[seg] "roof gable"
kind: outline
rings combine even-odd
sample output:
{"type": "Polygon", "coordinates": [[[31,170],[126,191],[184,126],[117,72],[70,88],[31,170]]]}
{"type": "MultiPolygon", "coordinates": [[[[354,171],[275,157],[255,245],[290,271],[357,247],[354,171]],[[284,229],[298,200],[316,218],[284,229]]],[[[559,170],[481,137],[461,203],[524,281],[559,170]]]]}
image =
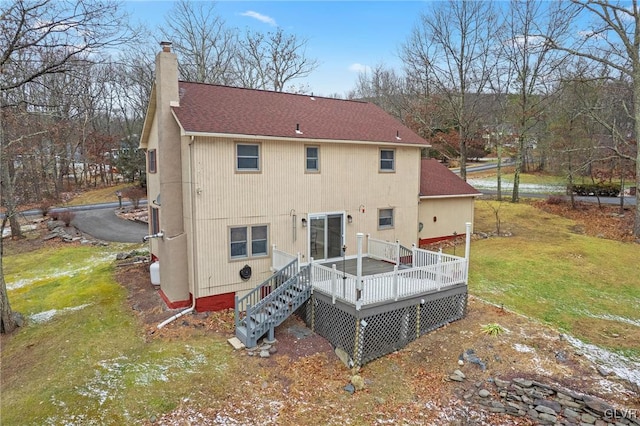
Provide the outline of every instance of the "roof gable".
{"type": "Polygon", "coordinates": [[[427,145],[425,140],[374,104],[360,101],[344,100],[320,97],[188,82],[179,82],[180,106],[172,108],[180,124],[187,133],[223,134],[331,140],[358,141],[427,145]]]}
{"type": "Polygon", "coordinates": [[[421,164],[420,193],[421,197],[465,196],[469,196],[480,195],[481,193],[450,170],[435,159],[422,159],[421,164]]]}

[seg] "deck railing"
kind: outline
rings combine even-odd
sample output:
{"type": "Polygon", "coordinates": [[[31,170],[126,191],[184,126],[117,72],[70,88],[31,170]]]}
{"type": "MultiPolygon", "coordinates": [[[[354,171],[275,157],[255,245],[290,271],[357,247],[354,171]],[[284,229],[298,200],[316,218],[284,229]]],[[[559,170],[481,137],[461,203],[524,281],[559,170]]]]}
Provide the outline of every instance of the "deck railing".
{"type": "Polygon", "coordinates": [[[451,259],[447,258],[448,262],[440,262],[429,265],[407,269],[399,269],[397,264],[392,272],[363,276],[360,291],[358,291],[357,277],[338,270],[334,267],[329,268],[316,263],[312,263],[313,288],[331,296],[334,303],[338,300],[354,304],[358,310],[362,306],[383,302],[394,301],[432,291],[437,291],[449,286],[466,282],[466,259],[462,258],[451,259]]]}
{"type": "Polygon", "coordinates": [[[387,261],[391,263],[398,264],[400,256],[400,245],[398,241],[393,243],[368,237],[367,244],[369,258],[370,257],[375,259],[387,261]]]}
{"type": "Polygon", "coordinates": [[[276,245],[272,245],[272,271],[278,271],[284,268],[288,265],[295,260],[297,260],[297,256],[292,255],[288,253],[277,249],[276,245]]]}
{"type": "Polygon", "coordinates": [[[413,267],[419,267],[432,265],[440,263],[448,263],[457,261],[464,258],[446,254],[441,251],[437,252],[414,248],[413,251],[413,267]]]}

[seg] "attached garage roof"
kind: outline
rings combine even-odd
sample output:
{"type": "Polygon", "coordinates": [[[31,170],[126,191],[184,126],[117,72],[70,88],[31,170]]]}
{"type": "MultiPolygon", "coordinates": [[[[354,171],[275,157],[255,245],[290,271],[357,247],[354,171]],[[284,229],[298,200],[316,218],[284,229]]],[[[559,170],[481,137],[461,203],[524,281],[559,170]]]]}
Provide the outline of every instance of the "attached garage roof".
{"type": "Polygon", "coordinates": [[[474,196],[481,195],[481,193],[450,170],[435,159],[422,159],[421,164],[420,197],[445,197],[468,196],[474,196]]]}
{"type": "Polygon", "coordinates": [[[329,98],[188,82],[179,82],[179,106],[174,106],[173,111],[184,131],[188,134],[221,134],[329,140],[356,141],[428,146],[426,141],[376,105],[367,102],[329,98]]]}

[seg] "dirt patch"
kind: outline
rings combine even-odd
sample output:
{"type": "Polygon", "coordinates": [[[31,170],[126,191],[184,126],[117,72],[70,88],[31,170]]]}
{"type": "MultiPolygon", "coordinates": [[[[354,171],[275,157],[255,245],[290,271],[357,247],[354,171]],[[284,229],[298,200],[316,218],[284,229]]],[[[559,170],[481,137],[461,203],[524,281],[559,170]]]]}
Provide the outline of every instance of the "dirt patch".
{"type": "Polygon", "coordinates": [[[622,213],[619,206],[607,205],[600,206],[596,203],[575,202],[575,207],[567,200],[551,203],[547,200],[538,200],[531,203],[536,207],[544,211],[576,221],[576,225],[572,226],[572,232],[602,238],[628,242],[633,242],[633,225],[636,206],[630,206],[626,205],[622,213]]]}

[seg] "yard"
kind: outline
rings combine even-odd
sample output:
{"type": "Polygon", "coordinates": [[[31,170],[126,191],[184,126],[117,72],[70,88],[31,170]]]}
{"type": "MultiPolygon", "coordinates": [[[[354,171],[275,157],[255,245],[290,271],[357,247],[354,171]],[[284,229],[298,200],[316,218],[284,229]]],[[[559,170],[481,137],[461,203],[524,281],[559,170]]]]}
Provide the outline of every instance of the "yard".
{"type": "Polygon", "coordinates": [[[640,408],[640,286],[637,275],[638,244],[614,241],[617,218],[605,212],[598,222],[579,217],[568,219],[552,213],[553,206],[477,203],[475,231],[488,234],[495,230],[495,211],[499,214],[503,236],[474,239],[471,249],[470,298],[467,317],[418,339],[400,351],[367,364],[359,373],[366,387],[352,394],[343,390],[355,373],[344,367],[325,340],[308,332],[294,317],[276,329],[276,352],[267,358],[232,349],[225,341],[233,335],[232,312],[186,315],[159,331],[155,325],[172,314],[163,310],[156,292],[149,284],[146,266],[114,266],[114,253],[141,248],[136,245],[92,247],[45,241],[35,232],[26,240],[6,244],[5,270],[12,307],[29,317],[28,324],[12,336],[2,336],[1,424],[222,424],[288,425],[311,424],[505,424],[531,424],[528,420],[495,413],[469,396],[484,387],[497,399],[493,379],[529,378],[596,395],[624,409],[640,408]],[[484,371],[471,361],[459,366],[459,356],[471,349],[486,366],[484,371]],[[484,332],[487,324],[499,324],[505,331],[494,337],[484,332]],[[467,378],[458,382],[449,378],[459,368],[467,378]],[[592,362],[599,357],[599,370],[592,362]]]}

